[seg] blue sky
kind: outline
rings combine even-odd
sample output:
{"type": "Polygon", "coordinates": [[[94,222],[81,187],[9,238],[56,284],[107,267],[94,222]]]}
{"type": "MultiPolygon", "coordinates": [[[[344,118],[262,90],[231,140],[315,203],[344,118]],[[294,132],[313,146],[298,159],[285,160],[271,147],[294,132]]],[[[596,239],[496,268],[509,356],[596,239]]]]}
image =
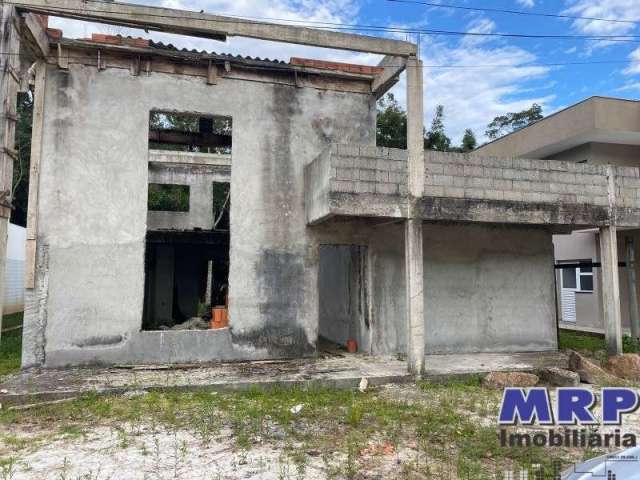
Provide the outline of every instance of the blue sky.
{"type": "MultiPolygon", "coordinates": [[[[436,104],[445,106],[445,125],[454,142],[458,143],[465,128],[472,128],[481,141],[487,124],[496,115],[525,108],[536,102],[543,105],[544,113],[548,114],[593,95],[616,96],[635,99],[640,95],[640,31],[638,24],[558,19],[494,13],[471,12],[383,0],[203,0],[137,0],[141,3],[245,17],[288,20],[292,23],[317,22],[387,26],[412,29],[560,35],[639,35],[638,43],[544,39],[525,39],[420,35],[421,56],[425,64],[475,68],[425,68],[425,124],[429,126],[436,104]],[[619,60],[625,63],[558,66],[544,66],[549,63],[603,61],[619,60]]],[[[180,46],[288,60],[292,55],[375,64],[379,57],[375,56],[233,38],[226,43],[154,33],[148,34],[129,29],[52,18],[51,26],[62,28],[67,37],[85,37],[94,32],[132,34],[171,42],[180,46]]],[[[560,13],[582,16],[640,21],[640,0],[444,0],[435,2],[475,7],[504,8],[529,12],[560,13]]],[[[375,34],[415,40],[417,35],[400,33],[375,34]]],[[[394,90],[400,101],[404,102],[403,81],[394,90]]]]}

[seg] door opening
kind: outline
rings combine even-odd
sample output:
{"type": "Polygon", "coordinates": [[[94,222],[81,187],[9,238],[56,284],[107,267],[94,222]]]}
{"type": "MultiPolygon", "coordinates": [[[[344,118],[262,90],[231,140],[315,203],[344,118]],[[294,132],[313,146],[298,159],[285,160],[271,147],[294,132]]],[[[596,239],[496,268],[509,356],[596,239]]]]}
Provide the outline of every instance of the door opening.
{"type": "Polygon", "coordinates": [[[369,311],[367,274],[367,247],[354,245],[321,245],[320,249],[319,262],[319,333],[318,350],[323,351],[331,350],[337,347],[346,348],[348,343],[357,345],[357,351],[366,353],[370,352],[371,340],[371,329],[369,311]]]}

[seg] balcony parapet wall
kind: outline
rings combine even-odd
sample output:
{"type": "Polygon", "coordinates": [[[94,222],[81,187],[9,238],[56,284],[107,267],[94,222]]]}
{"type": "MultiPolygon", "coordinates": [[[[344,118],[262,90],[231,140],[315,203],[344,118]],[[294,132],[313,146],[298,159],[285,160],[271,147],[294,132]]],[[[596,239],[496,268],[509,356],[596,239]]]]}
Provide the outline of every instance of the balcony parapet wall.
{"type": "MultiPolygon", "coordinates": [[[[425,151],[425,193],[419,204],[424,220],[589,226],[600,226],[614,223],[621,226],[640,226],[640,176],[638,168],[574,163],[562,161],[488,157],[466,154],[425,151]]],[[[309,223],[315,223],[333,215],[364,216],[406,218],[407,198],[407,154],[404,150],[352,145],[334,145],[308,166],[305,173],[307,185],[307,214],[309,223]]]]}

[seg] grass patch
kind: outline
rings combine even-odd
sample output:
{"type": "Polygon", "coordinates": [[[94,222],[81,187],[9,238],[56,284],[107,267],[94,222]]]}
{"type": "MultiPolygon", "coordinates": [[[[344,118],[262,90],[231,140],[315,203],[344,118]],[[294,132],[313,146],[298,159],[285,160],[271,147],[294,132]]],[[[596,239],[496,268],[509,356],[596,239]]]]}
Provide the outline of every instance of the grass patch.
{"type": "MultiPolygon", "coordinates": [[[[19,370],[21,362],[22,334],[22,330],[18,329],[3,334],[0,339],[0,381],[3,376],[19,370]]],[[[23,312],[8,315],[3,318],[3,329],[21,325],[23,317],[23,312]]]]}
{"type": "MultiPolygon", "coordinates": [[[[603,335],[593,334],[560,329],[560,341],[559,343],[560,349],[566,349],[591,352],[606,351],[606,342],[603,335]]],[[[640,343],[629,336],[623,336],[623,349],[624,353],[640,353],[640,343]]]]}
{"type": "Polygon", "coordinates": [[[564,330],[561,329],[559,343],[560,349],[567,349],[579,351],[585,351],[594,352],[606,349],[606,343],[603,336],[586,333],[564,330]]]}
{"type": "Polygon", "coordinates": [[[186,393],[156,392],[133,398],[89,395],[68,403],[45,406],[24,411],[0,412],[0,430],[25,425],[51,431],[54,424],[60,435],[81,436],[86,429],[102,426],[115,428],[123,448],[133,443],[136,433],[150,428],[165,431],[189,430],[206,445],[215,442],[227,429],[231,430],[237,451],[250,451],[255,444],[268,441],[282,448],[282,454],[299,475],[305,471],[309,450],[322,458],[330,477],[351,478],[362,468],[363,458],[382,444],[393,451],[409,448],[414,458],[401,463],[407,478],[436,475],[440,472],[457,472],[479,480],[492,478],[496,472],[528,462],[549,465],[552,456],[569,454],[562,449],[545,450],[541,448],[521,449],[500,447],[496,426],[483,426],[481,419],[495,418],[501,393],[478,387],[476,379],[450,385],[422,383],[417,388],[403,387],[412,394],[409,400],[405,394],[393,394],[393,390],[373,389],[363,393],[346,390],[322,389],[277,389],[265,391],[256,388],[246,392],[212,394],[207,392],[186,393]],[[291,410],[295,405],[304,405],[297,414],[291,410]]]}

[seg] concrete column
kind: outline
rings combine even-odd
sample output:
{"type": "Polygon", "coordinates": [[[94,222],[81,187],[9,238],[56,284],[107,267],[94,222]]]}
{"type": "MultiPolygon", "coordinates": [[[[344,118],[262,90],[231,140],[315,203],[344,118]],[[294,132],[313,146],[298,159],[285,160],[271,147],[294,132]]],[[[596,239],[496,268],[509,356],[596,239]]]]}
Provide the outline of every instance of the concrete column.
{"type": "MultiPolygon", "coordinates": [[[[4,279],[7,247],[8,225],[11,210],[8,206],[11,200],[13,165],[13,158],[17,155],[15,149],[16,104],[20,81],[20,59],[18,55],[1,55],[0,60],[0,215],[0,336],[2,329],[2,322],[5,284],[4,279]]],[[[14,22],[15,10],[11,5],[0,4],[0,52],[18,53],[20,49],[20,38],[14,22]]]]}
{"type": "Polygon", "coordinates": [[[629,313],[632,337],[636,339],[640,338],[640,316],[638,304],[636,271],[635,256],[635,242],[633,237],[627,237],[625,242],[626,250],[626,261],[627,281],[629,296],[629,313]]]}
{"type": "Polygon", "coordinates": [[[617,241],[617,228],[614,226],[600,227],[600,242],[601,256],[603,312],[605,327],[605,333],[607,345],[607,350],[610,355],[619,355],[623,354],[619,282],[618,256],[617,241]]]}
{"type": "Polygon", "coordinates": [[[424,367],[425,341],[424,301],[423,284],[424,280],[423,269],[423,239],[422,220],[417,205],[424,192],[424,151],[423,128],[424,124],[423,113],[423,78],[422,63],[416,56],[410,56],[407,65],[407,139],[408,161],[408,216],[405,227],[406,309],[407,313],[408,357],[408,367],[411,372],[418,376],[422,374],[424,367]]]}

